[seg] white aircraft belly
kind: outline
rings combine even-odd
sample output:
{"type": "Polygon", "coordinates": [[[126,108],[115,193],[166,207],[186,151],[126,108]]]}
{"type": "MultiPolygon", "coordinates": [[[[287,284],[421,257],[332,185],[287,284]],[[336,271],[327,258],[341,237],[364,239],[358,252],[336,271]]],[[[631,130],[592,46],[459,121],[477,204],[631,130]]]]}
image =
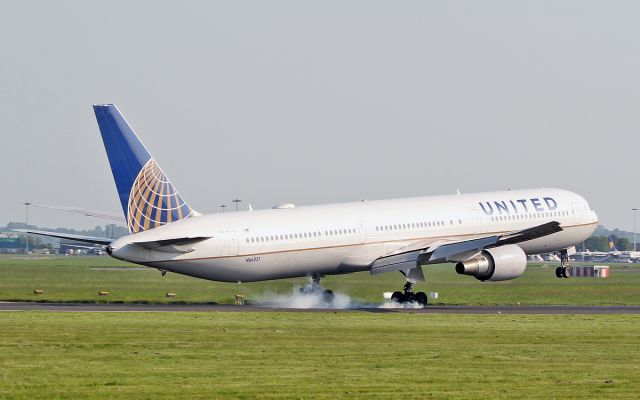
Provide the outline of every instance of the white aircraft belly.
{"type": "Polygon", "coordinates": [[[248,256],[239,256],[208,259],[198,259],[178,261],[168,261],[156,263],[148,263],[147,265],[174,272],[206,279],[228,282],[245,282],[300,277],[313,274],[330,275],[368,270],[368,264],[358,264],[342,262],[359,246],[340,247],[260,254],[248,256]]]}

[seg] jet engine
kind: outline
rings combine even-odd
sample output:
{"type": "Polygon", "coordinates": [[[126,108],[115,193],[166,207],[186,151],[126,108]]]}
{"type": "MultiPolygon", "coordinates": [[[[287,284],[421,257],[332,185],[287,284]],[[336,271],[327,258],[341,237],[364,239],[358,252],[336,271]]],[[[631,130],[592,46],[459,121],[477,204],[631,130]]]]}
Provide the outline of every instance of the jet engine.
{"type": "Polygon", "coordinates": [[[526,256],[523,250],[516,245],[505,245],[500,247],[490,248],[482,251],[480,254],[462,262],[456,263],[456,271],[458,274],[471,275],[482,281],[498,281],[514,279],[520,276],[525,270],[527,262],[526,256]]]}

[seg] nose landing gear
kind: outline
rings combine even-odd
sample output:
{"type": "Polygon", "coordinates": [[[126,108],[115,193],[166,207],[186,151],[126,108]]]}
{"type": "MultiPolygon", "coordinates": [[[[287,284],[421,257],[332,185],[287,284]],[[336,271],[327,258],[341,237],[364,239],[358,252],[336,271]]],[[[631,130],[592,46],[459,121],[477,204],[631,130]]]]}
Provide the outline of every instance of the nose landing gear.
{"type": "Polygon", "coordinates": [[[427,305],[428,301],[428,297],[424,292],[420,292],[414,293],[412,289],[413,289],[413,282],[407,281],[404,286],[403,291],[404,292],[396,291],[392,293],[391,300],[396,302],[400,304],[413,303],[417,304],[423,307],[427,305]]]}
{"type": "Polygon", "coordinates": [[[567,250],[565,249],[560,251],[561,265],[555,269],[555,274],[557,278],[570,278],[573,272],[570,263],[567,250]]]}

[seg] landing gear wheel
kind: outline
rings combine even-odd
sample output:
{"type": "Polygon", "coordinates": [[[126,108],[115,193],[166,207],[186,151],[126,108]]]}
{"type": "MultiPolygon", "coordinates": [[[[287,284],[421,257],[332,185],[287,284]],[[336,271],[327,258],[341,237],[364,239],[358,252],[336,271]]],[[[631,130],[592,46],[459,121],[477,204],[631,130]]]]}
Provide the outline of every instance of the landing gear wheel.
{"type": "Polygon", "coordinates": [[[569,259],[567,250],[560,250],[560,254],[561,262],[560,267],[557,268],[556,273],[557,278],[570,278],[572,275],[572,268],[570,264],[570,260],[569,259]]]}
{"type": "Polygon", "coordinates": [[[391,300],[396,302],[398,303],[402,303],[403,301],[404,296],[402,292],[398,291],[394,291],[391,297],[391,300]]]}
{"type": "Polygon", "coordinates": [[[333,303],[335,296],[333,291],[327,289],[323,289],[320,283],[321,276],[316,274],[310,277],[311,279],[309,283],[299,289],[300,294],[304,296],[314,296],[319,300],[321,299],[325,303],[333,303]]]}
{"type": "Polygon", "coordinates": [[[557,267],[555,271],[556,278],[561,278],[563,277],[562,272],[562,267],[557,267]]]}
{"type": "Polygon", "coordinates": [[[403,298],[403,303],[410,303],[415,301],[415,294],[411,292],[407,292],[409,293],[404,293],[403,298]]]}
{"type": "Polygon", "coordinates": [[[414,299],[416,303],[423,307],[426,307],[428,302],[428,298],[426,294],[423,292],[418,292],[417,294],[416,292],[414,299]]]}
{"type": "Polygon", "coordinates": [[[414,282],[407,280],[403,288],[403,291],[396,291],[392,293],[391,297],[391,301],[395,302],[399,304],[411,303],[415,303],[422,307],[426,307],[428,300],[427,295],[423,292],[414,293],[413,288],[414,282]]]}

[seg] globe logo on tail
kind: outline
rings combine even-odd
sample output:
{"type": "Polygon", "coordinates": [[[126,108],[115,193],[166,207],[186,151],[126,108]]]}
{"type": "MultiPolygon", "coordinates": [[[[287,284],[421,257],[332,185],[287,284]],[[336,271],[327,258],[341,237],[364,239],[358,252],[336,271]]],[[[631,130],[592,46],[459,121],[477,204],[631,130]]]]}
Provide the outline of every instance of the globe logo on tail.
{"type": "Polygon", "coordinates": [[[153,158],[151,158],[140,171],[133,184],[129,195],[127,220],[130,233],[136,233],[169,223],[181,220],[192,215],[193,211],[186,204],[153,158]]]}

